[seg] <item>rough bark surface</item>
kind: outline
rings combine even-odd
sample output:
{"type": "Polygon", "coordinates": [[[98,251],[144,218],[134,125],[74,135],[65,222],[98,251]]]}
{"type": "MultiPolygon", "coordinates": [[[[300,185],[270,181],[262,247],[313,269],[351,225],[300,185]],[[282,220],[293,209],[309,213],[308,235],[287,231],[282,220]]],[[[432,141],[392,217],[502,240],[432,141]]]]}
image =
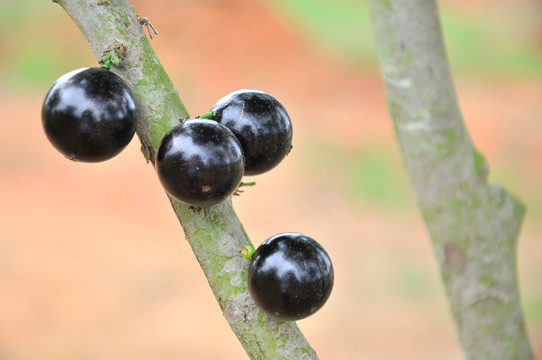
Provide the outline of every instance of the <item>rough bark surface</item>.
{"type": "Polygon", "coordinates": [[[516,262],[517,239],[525,211],[523,205],[510,193],[497,184],[487,183],[487,166],[483,156],[476,151],[464,125],[457,102],[443,43],[436,0],[371,0],[375,43],[377,47],[382,75],[385,83],[388,105],[403,158],[434,248],[461,345],[466,359],[533,359],[525,328],[519,295],[516,262]]]}
{"type": "MultiPolygon", "coordinates": [[[[248,261],[241,257],[239,251],[251,243],[234,211],[230,200],[215,206],[195,210],[170,198],[171,203],[189,242],[205,274],[225,317],[251,359],[317,359],[316,355],[295,323],[278,320],[262,312],[253,302],[247,289],[247,275],[248,261]]],[[[154,164],[154,155],[163,136],[182,119],[188,118],[188,113],[143,31],[132,6],[126,0],[57,0],[82,32],[97,59],[101,59],[105,50],[116,40],[126,45],[127,51],[121,67],[111,69],[130,85],[137,99],[140,117],[137,132],[146,159],[154,164]]]]}

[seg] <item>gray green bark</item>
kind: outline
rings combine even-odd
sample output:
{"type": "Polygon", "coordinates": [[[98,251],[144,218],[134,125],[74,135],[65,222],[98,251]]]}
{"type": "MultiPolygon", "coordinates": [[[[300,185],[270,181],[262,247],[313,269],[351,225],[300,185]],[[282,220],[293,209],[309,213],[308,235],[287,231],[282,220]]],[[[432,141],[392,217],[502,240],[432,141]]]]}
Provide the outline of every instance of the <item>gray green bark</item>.
{"type": "MultiPolygon", "coordinates": [[[[227,321],[251,359],[317,359],[316,355],[295,323],[278,320],[263,313],[253,302],[247,289],[247,275],[248,261],[240,256],[240,250],[251,243],[232,207],[231,199],[215,206],[194,210],[170,198],[172,206],[183,228],[185,234],[204,272],[227,321]]],[[[111,68],[130,85],[137,99],[140,117],[137,132],[146,159],[154,164],[154,155],[163,136],[182,119],[187,118],[188,113],[143,31],[132,6],[126,0],[57,0],[82,32],[97,59],[101,58],[104,51],[115,41],[120,41],[126,46],[127,52],[121,68],[111,68]]]]}
{"type": "Polygon", "coordinates": [[[525,328],[519,295],[516,262],[517,239],[525,211],[520,201],[499,185],[487,183],[487,163],[474,147],[463,122],[457,102],[443,43],[436,0],[371,0],[374,34],[383,78],[385,83],[388,105],[403,158],[437,258],[461,345],[466,359],[533,359],[525,328]]]}

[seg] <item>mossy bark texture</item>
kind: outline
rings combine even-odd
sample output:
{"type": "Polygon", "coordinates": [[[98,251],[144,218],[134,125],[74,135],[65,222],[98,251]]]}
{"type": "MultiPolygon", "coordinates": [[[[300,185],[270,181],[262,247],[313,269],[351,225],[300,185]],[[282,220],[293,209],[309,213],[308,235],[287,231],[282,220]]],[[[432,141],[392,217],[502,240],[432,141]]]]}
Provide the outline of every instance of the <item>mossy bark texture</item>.
{"type": "MultiPolygon", "coordinates": [[[[240,255],[240,250],[251,243],[234,211],[230,200],[212,207],[193,209],[170,198],[172,206],[184,230],[185,234],[206,276],[226,319],[251,359],[317,359],[316,355],[294,322],[285,322],[266,315],[253,302],[247,289],[247,277],[248,261],[240,255]]],[[[57,0],[82,32],[97,59],[101,59],[105,50],[116,41],[123,43],[127,50],[121,67],[111,69],[128,83],[136,96],[140,116],[137,131],[145,158],[152,163],[160,141],[170,128],[178,124],[180,120],[188,118],[188,113],[150,44],[132,7],[126,0],[57,0]]]]}
{"type": "Polygon", "coordinates": [[[460,341],[466,359],[533,359],[526,331],[519,296],[516,260],[517,240],[524,214],[524,206],[510,193],[498,185],[487,183],[487,163],[474,147],[463,122],[457,102],[443,43],[436,0],[371,0],[374,34],[390,112],[406,168],[432,241],[460,341]]]}

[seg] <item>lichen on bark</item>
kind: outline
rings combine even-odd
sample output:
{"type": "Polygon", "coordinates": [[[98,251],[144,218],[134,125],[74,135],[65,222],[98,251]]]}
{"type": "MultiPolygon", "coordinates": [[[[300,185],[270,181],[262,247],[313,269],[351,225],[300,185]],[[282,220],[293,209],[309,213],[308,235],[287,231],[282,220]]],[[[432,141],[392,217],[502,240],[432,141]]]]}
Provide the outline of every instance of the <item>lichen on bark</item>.
{"type": "Polygon", "coordinates": [[[517,240],[525,209],[519,200],[499,185],[487,183],[488,168],[484,158],[474,147],[464,124],[457,102],[442,37],[436,0],[371,0],[374,35],[383,79],[385,83],[389,109],[404,162],[433,245],[461,345],[466,359],[532,359],[532,354],[525,328],[519,296],[516,257],[517,240]]]}

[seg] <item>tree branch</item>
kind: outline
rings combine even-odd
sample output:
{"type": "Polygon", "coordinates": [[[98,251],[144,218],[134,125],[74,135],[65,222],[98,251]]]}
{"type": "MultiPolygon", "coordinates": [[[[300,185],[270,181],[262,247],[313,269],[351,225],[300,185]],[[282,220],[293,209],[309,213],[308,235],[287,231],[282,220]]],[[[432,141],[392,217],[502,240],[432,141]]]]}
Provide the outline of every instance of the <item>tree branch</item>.
{"type": "MultiPolygon", "coordinates": [[[[185,234],[206,276],[225,317],[251,359],[317,359],[316,355],[295,323],[278,320],[265,314],[253,302],[247,289],[247,277],[248,261],[240,257],[239,250],[251,243],[232,207],[231,200],[225,201],[221,204],[196,211],[170,198],[174,210],[184,230],[185,234]]],[[[154,155],[163,136],[182,119],[187,118],[188,114],[174,87],[159,61],[143,31],[132,6],[126,0],[57,0],[81,30],[97,59],[101,58],[104,51],[116,40],[126,45],[127,51],[122,67],[112,69],[129,84],[137,100],[140,117],[137,130],[137,134],[142,144],[142,150],[147,160],[154,164],[154,155]]]]}
{"type": "Polygon", "coordinates": [[[457,102],[443,43],[436,3],[432,0],[371,0],[375,42],[377,46],[382,75],[385,82],[388,105],[405,164],[434,247],[462,348],[467,359],[533,359],[525,328],[519,297],[516,264],[517,237],[524,215],[524,206],[510,193],[498,185],[487,183],[487,166],[484,159],[475,149],[464,125],[457,102]]]}

